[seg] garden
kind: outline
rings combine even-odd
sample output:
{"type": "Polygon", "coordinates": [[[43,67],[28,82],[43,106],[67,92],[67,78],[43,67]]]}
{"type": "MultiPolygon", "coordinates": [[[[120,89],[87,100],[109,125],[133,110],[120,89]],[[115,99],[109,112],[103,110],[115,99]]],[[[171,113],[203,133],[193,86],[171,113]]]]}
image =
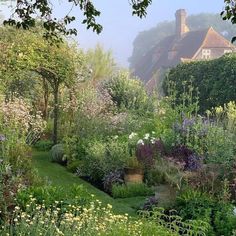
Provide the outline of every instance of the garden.
{"type": "MultiPolygon", "coordinates": [[[[95,49],[86,51],[81,49],[73,42],[64,41],[53,44],[45,39],[41,28],[25,31],[7,26],[1,29],[0,40],[1,53],[0,64],[0,235],[69,235],[197,235],[220,235],[231,236],[236,234],[236,101],[228,99],[227,101],[218,99],[215,107],[204,106],[204,100],[195,84],[183,83],[181,95],[172,78],[179,72],[170,71],[170,79],[164,84],[167,96],[162,97],[154,91],[151,95],[145,90],[145,85],[128,71],[118,68],[111,54],[98,45],[95,49]]],[[[184,65],[185,72],[188,66],[192,63],[184,65]]],[[[230,94],[234,93],[231,85],[230,94]]]]}

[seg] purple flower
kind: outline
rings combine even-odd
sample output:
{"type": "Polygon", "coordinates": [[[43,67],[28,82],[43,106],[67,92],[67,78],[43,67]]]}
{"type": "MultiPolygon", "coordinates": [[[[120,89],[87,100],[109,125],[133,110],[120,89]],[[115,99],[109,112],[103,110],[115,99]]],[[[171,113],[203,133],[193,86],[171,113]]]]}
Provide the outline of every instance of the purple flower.
{"type": "Polygon", "coordinates": [[[185,129],[189,127],[192,127],[194,125],[195,121],[196,120],[192,118],[192,119],[185,118],[183,121],[182,126],[183,129],[185,129]]]}
{"type": "Polygon", "coordinates": [[[137,145],[136,154],[136,156],[139,162],[143,164],[144,166],[150,168],[151,166],[152,168],[155,163],[155,156],[158,155],[163,155],[164,153],[164,145],[162,141],[157,139],[156,139],[151,142],[140,144],[137,145]]]}
{"type": "Polygon", "coordinates": [[[2,142],[6,140],[6,139],[5,135],[1,134],[0,135],[0,141],[2,142]]]}
{"type": "Polygon", "coordinates": [[[123,184],[124,182],[124,175],[123,170],[116,170],[112,171],[106,175],[104,176],[103,181],[104,189],[107,193],[111,193],[112,185],[117,184],[123,184]]]}
{"type": "Polygon", "coordinates": [[[201,163],[202,158],[196,154],[192,154],[186,158],[185,163],[184,169],[190,171],[196,171],[200,169],[202,165],[202,161],[201,163]]]}
{"type": "Polygon", "coordinates": [[[156,196],[152,196],[147,199],[146,200],[142,208],[142,210],[149,211],[153,209],[154,207],[158,205],[158,200],[156,196]]]}

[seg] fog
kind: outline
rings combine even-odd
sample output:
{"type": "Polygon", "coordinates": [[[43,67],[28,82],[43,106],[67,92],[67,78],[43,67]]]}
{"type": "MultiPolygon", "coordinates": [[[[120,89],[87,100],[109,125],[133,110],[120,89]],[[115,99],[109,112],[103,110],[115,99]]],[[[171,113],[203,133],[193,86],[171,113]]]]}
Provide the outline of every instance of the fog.
{"type": "MultiPolygon", "coordinates": [[[[174,20],[175,11],[180,8],[186,9],[188,15],[202,13],[202,12],[209,13],[221,13],[225,2],[218,0],[169,0],[161,1],[153,0],[153,2],[148,9],[148,13],[146,18],[140,19],[136,16],[132,16],[132,9],[127,0],[111,0],[107,1],[102,0],[93,1],[96,7],[102,12],[101,16],[96,20],[103,25],[103,31],[99,36],[91,30],[87,30],[85,26],[80,23],[82,21],[83,17],[80,12],[79,8],[74,8],[70,14],[77,16],[76,23],[72,24],[78,29],[78,35],[76,39],[81,47],[86,49],[94,46],[99,43],[104,46],[105,49],[111,49],[118,64],[122,66],[128,67],[128,58],[132,53],[132,45],[133,41],[139,32],[150,29],[158,24],[159,22],[167,20],[174,20]]],[[[70,7],[64,0],[54,6],[57,12],[58,16],[62,16],[70,11],[70,7]]],[[[0,6],[1,14],[8,16],[10,11],[6,7],[0,6]]]]}

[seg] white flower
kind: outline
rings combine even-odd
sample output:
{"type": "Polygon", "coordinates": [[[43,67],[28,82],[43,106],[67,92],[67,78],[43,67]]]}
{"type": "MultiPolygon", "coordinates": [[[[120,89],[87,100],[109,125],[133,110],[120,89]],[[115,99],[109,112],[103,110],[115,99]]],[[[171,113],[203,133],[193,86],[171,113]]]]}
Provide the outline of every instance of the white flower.
{"type": "Polygon", "coordinates": [[[236,214],[236,207],[234,207],[233,212],[235,216],[236,214]]]}
{"type": "Polygon", "coordinates": [[[133,139],[136,135],[137,137],[137,133],[132,132],[129,136],[129,139],[133,139]]]}
{"type": "Polygon", "coordinates": [[[151,134],[147,133],[144,135],[144,139],[147,139],[145,140],[149,139],[150,135],[151,134]]]}
{"type": "Polygon", "coordinates": [[[114,139],[118,139],[118,135],[116,135],[115,134],[114,139]]]}
{"type": "Polygon", "coordinates": [[[139,141],[138,139],[137,145],[140,145],[138,144],[144,145],[144,142],[141,138],[139,141]]]}

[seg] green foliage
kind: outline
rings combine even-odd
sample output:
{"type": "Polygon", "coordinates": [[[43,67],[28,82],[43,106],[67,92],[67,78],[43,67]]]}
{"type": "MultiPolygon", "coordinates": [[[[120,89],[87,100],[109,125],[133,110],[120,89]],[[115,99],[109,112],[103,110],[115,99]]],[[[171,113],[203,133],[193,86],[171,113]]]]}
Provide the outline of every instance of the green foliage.
{"type": "Polygon", "coordinates": [[[154,167],[151,169],[145,172],[145,176],[144,177],[147,184],[151,186],[156,186],[162,184],[167,184],[174,188],[179,190],[182,189],[184,181],[184,174],[178,166],[164,158],[158,158],[155,163],[154,167]]]}
{"type": "Polygon", "coordinates": [[[208,235],[209,229],[209,224],[200,220],[184,220],[182,217],[178,216],[176,211],[170,211],[169,214],[165,214],[165,210],[162,208],[155,208],[151,211],[140,211],[141,216],[157,222],[173,232],[169,235],[171,235],[175,232],[179,235],[191,235],[195,236],[202,235],[208,235]]]}
{"type": "Polygon", "coordinates": [[[225,131],[222,127],[216,126],[210,126],[208,130],[208,133],[205,140],[206,150],[206,162],[209,163],[214,163],[223,164],[226,166],[230,167],[235,160],[236,156],[235,157],[236,152],[235,147],[235,137],[230,131],[226,130],[225,131]]]}
{"type": "Polygon", "coordinates": [[[31,159],[27,158],[14,159],[14,165],[10,165],[7,161],[0,160],[0,221],[9,219],[10,216],[16,203],[15,200],[17,193],[23,189],[28,187],[33,184],[39,184],[39,179],[32,166],[31,159]]]}
{"type": "Polygon", "coordinates": [[[201,220],[208,223],[211,227],[208,232],[208,235],[232,235],[232,232],[235,227],[236,217],[233,212],[234,207],[229,203],[222,201],[218,201],[214,199],[208,195],[194,190],[188,190],[182,193],[177,199],[177,208],[180,215],[184,219],[201,220]]]}
{"type": "Polygon", "coordinates": [[[145,183],[146,181],[149,186],[154,186],[165,183],[166,181],[165,177],[165,172],[160,171],[161,168],[153,168],[149,170],[145,173],[145,183]]]}
{"type": "Polygon", "coordinates": [[[214,60],[206,61],[202,61],[187,63],[179,64],[176,68],[171,69],[167,77],[164,82],[164,90],[167,95],[169,95],[168,86],[171,83],[175,83],[176,95],[177,100],[177,104],[181,104],[182,100],[181,96],[184,92],[184,90],[190,86],[194,88],[193,93],[193,97],[199,97],[199,102],[200,112],[204,112],[208,109],[209,110],[213,107],[220,106],[231,101],[236,101],[235,78],[236,69],[235,64],[236,57],[233,53],[214,60]]]}
{"type": "Polygon", "coordinates": [[[110,77],[113,73],[115,68],[115,62],[113,58],[112,53],[111,51],[105,51],[102,46],[98,44],[95,48],[96,49],[91,49],[87,51],[85,55],[86,57],[86,63],[89,68],[91,71],[91,75],[90,75],[92,82],[96,83],[97,82],[100,80],[106,79],[110,77]]]}
{"type": "Polygon", "coordinates": [[[97,181],[102,180],[105,175],[112,171],[124,168],[127,159],[129,155],[128,147],[126,142],[120,142],[119,140],[111,138],[107,141],[94,141],[87,144],[85,152],[85,156],[81,157],[80,165],[78,168],[81,175],[90,177],[93,180],[97,181]]]}
{"type": "Polygon", "coordinates": [[[114,102],[119,109],[124,108],[132,110],[136,110],[143,109],[147,106],[148,97],[143,84],[138,79],[132,78],[131,78],[129,73],[125,72],[119,72],[119,73],[115,75],[109,80],[105,81],[104,86],[104,87],[107,91],[111,97],[113,102],[114,102]]]}
{"type": "MultiPolygon", "coordinates": [[[[100,201],[96,200],[91,202],[88,206],[84,207],[79,205],[71,205],[66,210],[56,204],[58,203],[53,204],[49,210],[45,208],[44,204],[36,204],[33,197],[25,209],[22,209],[18,206],[15,207],[15,213],[9,221],[18,223],[14,224],[10,224],[6,221],[0,229],[0,234],[12,236],[20,234],[25,235],[29,234],[32,235],[39,235],[47,232],[48,235],[78,235],[85,236],[96,235],[107,236],[128,235],[133,236],[137,235],[170,236],[168,235],[176,236],[183,231],[186,236],[204,234],[206,228],[205,224],[199,221],[184,222],[181,218],[175,215],[169,216],[164,214],[163,209],[156,209],[150,213],[151,212],[142,212],[139,219],[133,219],[126,215],[115,215],[112,211],[112,205],[108,204],[105,208],[100,201]]],[[[61,205],[66,205],[62,200],[61,205]]]]}
{"type": "Polygon", "coordinates": [[[53,142],[49,140],[40,140],[36,142],[33,147],[37,149],[39,151],[48,151],[52,148],[53,144],[53,142]]]}
{"type": "MultiPolygon", "coordinates": [[[[40,23],[46,31],[44,36],[51,39],[55,42],[61,42],[62,40],[60,34],[69,35],[77,35],[77,30],[74,28],[67,29],[67,25],[76,20],[76,16],[70,16],[67,14],[61,19],[55,17],[55,9],[48,2],[40,1],[30,2],[32,1],[26,1],[20,5],[22,6],[18,6],[14,9],[14,13],[9,19],[4,21],[4,25],[12,25],[18,28],[28,29],[37,25],[37,20],[39,16],[40,20],[39,24],[40,23]]],[[[96,8],[93,2],[84,0],[80,0],[75,3],[68,1],[71,5],[71,7],[78,7],[84,17],[81,24],[85,24],[88,30],[90,28],[98,34],[102,32],[102,25],[98,23],[96,18],[100,16],[101,12],[96,8]]],[[[146,12],[148,7],[152,2],[151,0],[137,1],[139,0],[131,0],[132,14],[137,16],[141,18],[146,16],[146,12]]]]}
{"type": "MultiPolygon", "coordinates": [[[[235,5],[234,1],[230,0],[224,0],[225,6],[224,10],[221,13],[222,19],[225,20],[230,20],[232,24],[235,24],[236,22],[235,5]]],[[[232,41],[233,43],[236,39],[235,35],[232,39],[232,41]]]]}
{"type": "Polygon", "coordinates": [[[143,165],[136,159],[138,158],[131,156],[133,157],[129,157],[127,158],[125,163],[125,167],[133,169],[143,169],[143,165]]]}
{"type": "Polygon", "coordinates": [[[115,198],[124,198],[140,196],[148,196],[153,195],[153,190],[146,185],[147,184],[139,183],[130,183],[126,184],[118,185],[113,185],[112,188],[112,196],[115,198]]]}
{"type": "Polygon", "coordinates": [[[85,188],[81,185],[75,185],[67,187],[69,188],[65,190],[63,187],[46,186],[36,187],[33,186],[24,190],[22,190],[17,193],[16,200],[17,204],[23,209],[26,209],[28,204],[34,199],[35,204],[40,204],[40,205],[44,204],[46,208],[49,208],[55,205],[60,208],[65,210],[67,208],[71,205],[77,205],[84,206],[90,202],[91,201],[91,197],[87,192],[85,188]]]}
{"type": "Polygon", "coordinates": [[[66,161],[64,149],[63,144],[58,144],[54,145],[51,149],[51,161],[59,163],[64,163],[66,161]]]}

